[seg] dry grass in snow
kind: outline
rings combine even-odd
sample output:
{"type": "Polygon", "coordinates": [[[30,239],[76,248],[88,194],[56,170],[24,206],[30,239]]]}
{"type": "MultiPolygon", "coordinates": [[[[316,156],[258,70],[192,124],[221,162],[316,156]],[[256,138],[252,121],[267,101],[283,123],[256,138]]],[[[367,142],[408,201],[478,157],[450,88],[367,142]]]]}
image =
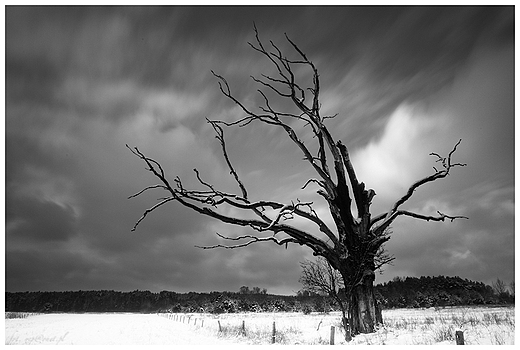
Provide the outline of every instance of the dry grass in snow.
{"type": "Polygon", "coordinates": [[[435,310],[434,308],[428,309],[410,309],[388,310],[383,313],[384,325],[374,334],[356,336],[353,343],[358,344],[398,344],[419,345],[444,344],[448,345],[455,344],[455,332],[459,330],[463,331],[465,344],[470,345],[513,345],[515,336],[515,320],[513,307],[498,307],[494,308],[478,307],[455,307],[435,310]]]}
{"type": "MultiPolygon", "coordinates": [[[[250,313],[214,315],[206,314],[107,314],[59,314],[37,315],[21,319],[6,319],[6,344],[68,344],[101,345],[108,344],[145,345],[160,344],[164,345],[231,344],[271,344],[273,321],[276,329],[275,340],[278,345],[329,345],[331,326],[335,327],[335,344],[345,344],[339,313],[304,315],[300,313],[250,313]]],[[[514,308],[458,307],[441,309],[403,309],[383,311],[384,325],[378,329],[376,333],[356,336],[347,344],[386,345],[397,345],[401,344],[416,345],[446,345],[455,344],[455,331],[460,330],[464,332],[464,338],[467,345],[489,345],[514,344],[514,308]]]]}
{"type": "MultiPolygon", "coordinates": [[[[358,335],[348,344],[353,345],[361,344],[372,345],[406,345],[455,344],[455,332],[459,330],[463,331],[466,345],[491,345],[514,344],[514,308],[484,308],[455,307],[440,309],[409,309],[383,310],[383,316],[384,324],[375,333],[358,335]]],[[[222,331],[218,333],[218,326],[214,321],[209,323],[221,338],[230,339],[241,339],[241,342],[249,344],[269,344],[271,340],[272,328],[272,322],[275,321],[276,329],[276,342],[280,344],[305,344],[312,345],[329,344],[330,338],[331,326],[335,327],[334,344],[346,344],[340,322],[340,313],[302,315],[301,313],[275,313],[271,314],[259,313],[257,314],[227,314],[214,316],[213,320],[220,320],[222,331]],[[242,330],[242,322],[245,322],[245,336],[242,330]]]]}

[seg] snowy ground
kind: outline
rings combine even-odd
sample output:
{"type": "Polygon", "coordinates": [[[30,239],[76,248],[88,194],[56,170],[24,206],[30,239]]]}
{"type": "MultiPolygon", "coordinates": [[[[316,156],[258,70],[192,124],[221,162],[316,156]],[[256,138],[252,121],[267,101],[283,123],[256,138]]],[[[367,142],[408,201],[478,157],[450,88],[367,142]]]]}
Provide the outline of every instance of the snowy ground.
{"type": "MultiPolygon", "coordinates": [[[[302,315],[302,313],[257,313],[212,315],[208,314],[126,314],[106,313],[102,314],[56,314],[36,315],[21,319],[5,319],[5,344],[88,345],[108,345],[112,344],[129,345],[217,345],[225,346],[243,344],[271,344],[272,339],[273,321],[275,324],[275,340],[277,344],[290,345],[324,345],[330,343],[331,325],[335,331],[334,344],[346,344],[340,326],[339,313],[302,315]]],[[[515,329],[514,324],[514,308],[449,308],[436,310],[432,309],[383,310],[384,325],[376,333],[356,336],[349,344],[386,345],[448,345],[455,344],[455,331],[462,330],[467,345],[491,345],[514,344],[515,329]]]]}
{"type": "Polygon", "coordinates": [[[155,314],[115,314],[106,313],[102,314],[51,314],[31,316],[24,319],[5,319],[5,344],[56,345],[144,345],[195,345],[227,343],[225,340],[221,340],[211,336],[206,336],[197,332],[197,328],[180,322],[175,322],[164,317],[160,317],[155,314]]]}

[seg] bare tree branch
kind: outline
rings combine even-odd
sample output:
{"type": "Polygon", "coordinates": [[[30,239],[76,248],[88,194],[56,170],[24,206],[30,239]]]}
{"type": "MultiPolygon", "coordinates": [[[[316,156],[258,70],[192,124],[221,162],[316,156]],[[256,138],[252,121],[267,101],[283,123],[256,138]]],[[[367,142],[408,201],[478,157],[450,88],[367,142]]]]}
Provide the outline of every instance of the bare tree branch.
{"type": "Polygon", "coordinates": [[[162,200],[162,201],[151,207],[145,210],[145,211],[141,217],[136,222],[131,230],[131,231],[135,231],[138,225],[144,220],[147,215],[156,209],[168,202],[177,199],[174,197],[169,197],[162,200]]]}
{"type": "Polygon", "coordinates": [[[374,260],[375,266],[375,270],[379,270],[381,274],[383,271],[383,266],[390,265],[392,265],[392,263],[395,259],[395,256],[388,254],[386,250],[381,246],[378,251],[376,255],[374,260]]]}
{"type": "Polygon", "coordinates": [[[245,239],[250,239],[247,242],[234,245],[224,245],[220,244],[209,246],[200,246],[196,245],[195,247],[203,249],[211,249],[220,248],[231,249],[242,248],[250,245],[254,243],[271,241],[279,245],[286,245],[289,243],[299,243],[295,238],[289,237],[280,240],[274,236],[264,237],[259,237],[252,235],[246,235],[235,237],[235,238],[223,236],[217,232],[216,234],[220,237],[226,240],[230,240],[237,241],[245,239]]]}
{"type": "Polygon", "coordinates": [[[419,180],[412,184],[405,195],[395,202],[391,209],[387,213],[383,213],[371,219],[370,226],[373,226],[376,222],[383,221],[375,230],[380,231],[386,229],[397,217],[402,215],[424,220],[429,221],[443,221],[446,219],[453,221],[456,219],[468,218],[464,216],[451,216],[438,212],[439,216],[432,216],[419,214],[408,211],[397,209],[403,204],[411,198],[416,189],[423,185],[445,177],[449,175],[452,168],[467,166],[463,163],[452,163],[452,157],[462,140],[460,139],[449,153],[447,157],[442,157],[436,153],[429,153],[437,158],[436,162],[440,162],[443,168],[439,170],[434,167],[435,173],[434,173],[419,180]]]}
{"type": "Polygon", "coordinates": [[[405,195],[396,202],[390,212],[397,211],[398,207],[408,200],[413,194],[416,189],[420,186],[425,184],[445,177],[449,175],[451,168],[458,166],[466,166],[466,164],[458,163],[451,164],[451,158],[456,149],[462,140],[460,138],[459,140],[450,152],[448,156],[443,158],[439,155],[435,153],[429,154],[438,157],[437,162],[441,162],[444,169],[441,170],[433,169],[437,171],[435,173],[420,180],[416,182],[410,187],[405,195]]]}
{"type": "Polygon", "coordinates": [[[437,210],[438,216],[432,216],[419,214],[408,211],[402,210],[400,210],[395,213],[398,215],[410,216],[411,217],[421,219],[427,221],[444,221],[447,219],[451,221],[452,222],[457,219],[469,219],[468,217],[464,216],[455,216],[447,215],[438,211],[437,210]]]}
{"type": "Polygon", "coordinates": [[[218,123],[207,119],[207,120],[211,125],[217,134],[216,138],[218,139],[221,145],[222,151],[226,162],[230,171],[238,185],[242,193],[244,200],[248,201],[248,194],[246,188],[240,179],[236,171],[232,165],[226,150],[224,135],[222,129],[218,123]]]}
{"type": "Polygon", "coordinates": [[[128,199],[130,199],[134,198],[147,191],[148,190],[156,188],[161,188],[167,190],[167,189],[164,185],[158,184],[156,185],[148,186],[140,191],[128,197],[128,199]]]}

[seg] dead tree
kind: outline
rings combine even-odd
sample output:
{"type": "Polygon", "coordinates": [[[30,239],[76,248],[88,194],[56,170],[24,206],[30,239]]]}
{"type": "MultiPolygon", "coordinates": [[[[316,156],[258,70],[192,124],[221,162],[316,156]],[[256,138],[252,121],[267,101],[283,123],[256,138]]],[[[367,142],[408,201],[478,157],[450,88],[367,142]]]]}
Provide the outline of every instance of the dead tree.
{"type": "Polygon", "coordinates": [[[201,186],[197,189],[185,188],[180,178],[176,177],[171,181],[165,173],[159,162],[145,155],[136,147],[127,147],[139,158],[146,163],[147,168],[160,183],[146,187],[129,198],[135,197],[149,190],[163,190],[167,195],[145,211],[134,225],[133,231],[145,217],[159,207],[174,201],[201,214],[214,218],[228,224],[246,227],[255,233],[232,237],[216,234],[230,243],[201,247],[207,249],[222,247],[231,249],[245,247],[254,243],[273,242],[279,245],[296,244],[309,247],[315,256],[324,257],[332,267],[340,273],[349,296],[349,322],[352,334],[373,332],[376,324],[381,321],[373,292],[374,274],[378,264],[376,257],[382,245],[390,239],[387,229],[397,217],[405,216],[428,221],[456,220],[465,216],[452,216],[439,212],[435,215],[427,215],[410,211],[402,208],[420,186],[447,177],[453,168],[466,165],[452,161],[452,157],[460,143],[460,139],[446,157],[432,153],[438,165],[432,174],[412,184],[406,193],[386,211],[374,217],[369,210],[376,191],[365,188],[364,182],[359,182],[346,146],[339,140],[334,139],[326,125],[327,119],[337,117],[320,115],[320,81],[317,68],[289,37],[285,36],[298,58],[288,59],[272,41],[269,52],[264,46],[255,27],[255,44],[249,43],[253,50],[264,56],[276,70],[276,76],[266,75],[251,78],[263,89],[257,90],[265,103],[256,111],[251,110],[234,96],[228,83],[224,77],[212,72],[218,80],[221,93],[242,110],[243,117],[235,121],[207,120],[214,130],[231,175],[238,185],[239,193],[222,192],[213,184],[207,183],[195,168],[193,173],[201,186]],[[304,160],[314,171],[317,177],[308,179],[302,187],[302,191],[311,186],[317,186],[317,193],[328,205],[335,227],[330,227],[318,215],[311,202],[294,201],[286,203],[263,199],[257,200],[250,198],[246,187],[233,165],[227,152],[223,127],[250,126],[255,122],[281,128],[303,154],[304,160]],[[281,111],[272,106],[266,91],[292,104],[294,112],[281,111]],[[309,69],[312,75],[312,84],[306,86],[297,81],[296,71],[305,68],[309,69]],[[303,230],[289,223],[295,217],[306,220],[316,228],[311,231],[303,230]],[[314,137],[306,144],[293,126],[298,123],[314,137]],[[244,216],[230,216],[225,214],[224,207],[230,207],[245,212],[244,216]],[[353,201],[358,212],[353,212],[351,205],[353,201]]]}

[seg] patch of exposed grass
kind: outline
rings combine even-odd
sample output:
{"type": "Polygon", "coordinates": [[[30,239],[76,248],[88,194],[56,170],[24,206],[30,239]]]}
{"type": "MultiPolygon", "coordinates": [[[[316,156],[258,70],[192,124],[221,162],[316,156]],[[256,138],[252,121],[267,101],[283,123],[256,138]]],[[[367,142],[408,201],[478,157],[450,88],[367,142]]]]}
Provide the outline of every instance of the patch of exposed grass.
{"type": "Polygon", "coordinates": [[[455,328],[451,325],[442,325],[438,327],[434,327],[433,332],[433,342],[454,341],[455,339],[455,328]]]}
{"type": "Polygon", "coordinates": [[[6,312],[5,315],[5,319],[22,319],[26,318],[30,316],[38,315],[38,313],[19,312],[6,312]]]}

